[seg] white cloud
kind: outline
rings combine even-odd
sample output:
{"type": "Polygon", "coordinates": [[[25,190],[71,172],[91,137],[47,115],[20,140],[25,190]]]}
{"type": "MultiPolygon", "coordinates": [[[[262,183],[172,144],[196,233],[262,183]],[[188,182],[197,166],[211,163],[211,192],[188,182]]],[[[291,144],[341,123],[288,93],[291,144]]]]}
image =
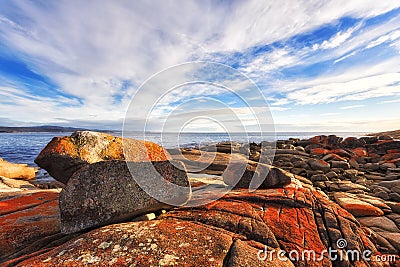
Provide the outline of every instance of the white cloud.
{"type": "Polygon", "coordinates": [[[396,30],[396,31],[391,32],[387,34],[381,36],[377,39],[368,44],[366,48],[368,49],[379,45],[388,41],[393,41],[399,38],[400,36],[400,30],[396,30]]]}
{"type": "MultiPolygon", "coordinates": [[[[309,31],[327,23],[332,23],[345,16],[364,18],[376,16],[400,6],[399,2],[388,0],[366,0],[362,4],[348,0],[332,1],[274,1],[264,2],[253,0],[221,4],[213,1],[161,1],[157,2],[141,1],[128,2],[122,1],[96,2],[64,1],[51,3],[45,7],[36,2],[26,1],[0,3],[0,39],[9,47],[14,49],[13,53],[23,59],[30,69],[53,80],[64,93],[80,98],[84,104],[68,103],[68,99],[53,97],[37,97],[21,89],[2,89],[2,95],[17,103],[14,109],[8,104],[0,104],[0,111],[14,119],[41,122],[55,121],[59,118],[78,119],[91,121],[96,118],[114,120],[121,120],[131,97],[142,82],[154,73],[172,65],[195,59],[207,58],[211,52],[242,51],[255,45],[263,45],[309,31]],[[18,10],[18,15],[5,13],[1,5],[16,5],[6,10],[18,10]],[[122,90],[126,81],[131,84],[122,90]],[[9,110],[15,110],[11,115],[9,110]]],[[[377,89],[370,88],[362,81],[351,83],[355,79],[364,78],[353,74],[350,78],[344,74],[339,77],[325,77],[311,81],[282,82],[282,91],[291,91],[287,99],[274,101],[275,106],[288,104],[292,101],[299,103],[319,103],[332,101],[341,96],[352,97],[335,86],[341,86],[356,95],[378,95],[381,91],[391,95],[393,87],[388,85],[396,80],[370,69],[369,72],[384,80],[375,83],[377,89]],[[329,90],[326,101],[318,89],[329,90]]],[[[245,67],[248,73],[267,73],[300,63],[310,52],[306,49],[294,52],[286,47],[259,56],[245,67]]],[[[385,32],[389,29],[388,25],[357,39],[352,36],[354,29],[339,33],[321,46],[333,49],[331,56],[338,57],[385,32]]],[[[170,96],[164,104],[183,96],[196,95],[200,91],[189,91],[170,96]]],[[[148,95],[156,95],[164,84],[158,84],[149,90],[148,95]]]]}
{"type": "Polygon", "coordinates": [[[359,24],[358,26],[347,30],[348,31],[343,32],[339,32],[329,40],[327,40],[323,41],[319,47],[313,47],[313,49],[330,49],[335,48],[339,46],[349,39],[354,31],[361,27],[360,26],[359,24]]]}
{"type": "Polygon", "coordinates": [[[340,107],[340,109],[347,110],[348,109],[352,109],[364,107],[366,105],[352,105],[350,106],[346,106],[340,107]]]}
{"type": "Polygon", "coordinates": [[[378,104],[385,104],[396,103],[400,102],[400,99],[396,99],[392,100],[389,100],[378,102],[378,104]]]}
{"type": "Polygon", "coordinates": [[[300,89],[295,90],[287,94],[287,98],[299,104],[311,104],[330,103],[339,101],[354,100],[359,100],[382,96],[399,95],[400,93],[400,73],[386,73],[377,75],[369,76],[358,79],[348,79],[350,80],[340,82],[340,77],[337,77],[338,82],[328,82],[324,83],[320,81],[314,85],[300,89]]]}

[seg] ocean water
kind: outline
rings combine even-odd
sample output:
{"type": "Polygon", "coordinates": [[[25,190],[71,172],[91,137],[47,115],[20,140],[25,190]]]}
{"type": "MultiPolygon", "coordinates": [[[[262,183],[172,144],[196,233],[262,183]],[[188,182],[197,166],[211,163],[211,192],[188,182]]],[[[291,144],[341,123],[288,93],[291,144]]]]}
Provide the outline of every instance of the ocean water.
{"type": "MultiPolygon", "coordinates": [[[[353,132],[340,133],[324,132],[278,132],[274,134],[268,133],[262,136],[258,133],[249,133],[246,135],[238,133],[233,133],[229,134],[223,133],[182,133],[178,135],[175,133],[163,133],[162,135],[158,133],[147,133],[131,132],[123,135],[125,136],[137,139],[145,139],[160,144],[166,148],[189,147],[204,145],[208,143],[222,142],[223,141],[254,142],[258,143],[263,141],[285,140],[292,137],[303,139],[323,134],[325,135],[334,134],[344,137],[353,136],[361,136],[365,133],[353,132]]],[[[71,134],[66,132],[60,133],[53,133],[0,133],[0,158],[15,163],[25,163],[31,166],[35,166],[34,159],[52,138],[56,136],[67,136],[71,134]]],[[[115,132],[111,135],[122,136],[121,132],[115,132]]]]}

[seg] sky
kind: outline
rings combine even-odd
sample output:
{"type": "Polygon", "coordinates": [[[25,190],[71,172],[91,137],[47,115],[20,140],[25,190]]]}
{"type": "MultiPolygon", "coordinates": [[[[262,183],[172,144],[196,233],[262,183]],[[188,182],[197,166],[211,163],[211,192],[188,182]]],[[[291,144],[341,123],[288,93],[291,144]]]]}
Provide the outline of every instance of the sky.
{"type": "Polygon", "coordinates": [[[140,130],[143,125],[149,130],[184,131],[256,131],[262,128],[287,131],[368,132],[400,129],[400,1],[386,0],[345,0],[327,1],[317,0],[247,1],[93,1],[17,1],[0,1],[0,126],[13,126],[53,125],[121,130],[124,122],[132,130],[140,130]]]}

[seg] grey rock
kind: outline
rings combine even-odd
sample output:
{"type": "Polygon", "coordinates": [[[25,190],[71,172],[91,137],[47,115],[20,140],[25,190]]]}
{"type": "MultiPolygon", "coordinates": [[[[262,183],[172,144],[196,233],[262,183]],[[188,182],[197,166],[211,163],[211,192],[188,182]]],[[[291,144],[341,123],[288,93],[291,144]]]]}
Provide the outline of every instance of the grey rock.
{"type": "Polygon", "coordinates": [[[351,157],[348,161],[352,168],[357,169],[359,168],[359,164],[356,159],[352,158],[351,157]]]}
{"type": "Polygon", "coordinates": [[[328,181],[329,180],[327,176],[323,174],[316,174],[312,176],[311,179],[312,183],[313,182],[328,181]]]}
{"type": "Polygon", "coordinates": [[[250,162],[246,165],[242,165],[246,163],[240,162],[234,162],[229,164],[227,168],[223,174],[223,179],[226,184],[235,188],[247,188],[256,189],[256,187],[263,189],[274,188],[279,187],[290,184],[295,175],[276,167],[270,165],[248,161],[250,162]]]}
{"type": "Polygon", "coordinates": [[[293,166],[297,168],[309,169],[309,165],[304,161],[295,161],[294,163],[293,161],[293,166]]]}
{"type": "Polygon", "coordinates": [[[382,199],[387,200],[389,199],[389,195],[388,192],[387,192],[383,190],[379,189],[377,190],[378,189],[374,190],[373,195],[376,197],[378,197],[382,199]]]}
{"type": "Polygon", "coordinates": [[[399,230],[395,223],[390,219],[384,216],[371,216],[369,217],[362,217],[358,218],[358,221],[363,225],[369,227],[375,227],[380,229],[384,231],[393,232],[399,232],[399,230]]]}
{"type": "Polygon", "coordinates": [[[309,160],[308,161],[309,166],[310,164],[311,169],[315,170],[319,170],[325,172],[329,171],[330,167],[330,164],[322,160],[311,159],[309,160]]]}
{"type": "Polygon", "coordinates": [[[389,198],[394,201],[396,202],[400,202],[400,194],[396,193],[392,192],[394,193],[389,193],[389,198]]]}
{"type": "Polygon", "coordinates": [[[400,194],[400,186],[396,186],[391,189],[392,192],[400,194]]]}
{"type": "Polygon", "coordinates": [[[159,201],[154,198],[161,199],[177,205],[182,205],[187,202],[191,195],[191,189],[185,169],[182,163],[165,161],[153,162],[128,162],[113,160],[111,161],[104,161],[84,166],[72,176],[60,194],[59,203],[60,207],[61,229],[62,233],[71,233],[94,227],[125,221],[134,217],[162,209],[171,207],[171,205],[159,201]],[[145,185],[139,186],[137,181],[143,181],[145,178],[145,185]],[[130,172],[127,164],[134,171],[130,172]],[[143,190],[151,192],[151,196],[143,190]]]}
{"type": "Polygon", "coordinates": [[[365,177],[370,180],[376,180],[380,181],[385,180],[385,176],[379,175],[365,174],[365,177]]]}
{"type": "Polygon", "coordinates": [[[365,165],[364,163],[364,168],[369,171],[375,171],[379,170],[379,164],[377,163],[366,163],[365,165]]]}
{"type": "Polygon", "coordinates": [[[338,176],[336,172],[332,171],[331,171],[327,173],[326,172],[326,176],[330,179],[334,178],[338,178],[338,176]]]}
{"type": "Polygon", "coordinates": [[[388,241],[393,246],[398,250],[400,250],[400,233],[396,233],[386,232],[382,231],[384,232],[378,232],[379,236],[380,235],[388,241]]]}
{"type": "Polygon", "coordinates": [[[385,187],[390,189],[396,186],[400,186],[400,178],[399,180],[387,181],[383,181],[378,183],[378,185],[385,187]]]}
{"type": "Polygon", "coordinates": [[[301,168],[293,168],[289,171],[292,173],[298,175],[305,176],[307,175],[307,171],[305,169],[301,168]]]}
{"type": "Polygon", "coordinates": [[[331,161],[331,167],[334,168],[339,168],[345,170],[350,169],[350,164],[348,162],[342,161],[331,161]]]}
{"type": "Polygon", "coordinates": [[[344,176],[349,179],[353,179],[357,178],[358,172],[357,170],[352,170],[353,169],[349,170],[345,170],[344,172],[344,176]]]}

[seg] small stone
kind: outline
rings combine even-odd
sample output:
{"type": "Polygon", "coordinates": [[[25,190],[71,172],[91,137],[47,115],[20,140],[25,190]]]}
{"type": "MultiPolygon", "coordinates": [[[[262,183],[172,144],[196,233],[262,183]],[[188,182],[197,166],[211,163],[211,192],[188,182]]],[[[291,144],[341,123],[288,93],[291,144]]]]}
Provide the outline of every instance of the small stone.
{"type": "Polygon", "coordinates": [[[311,179],[312,183],[313,182],[328,181],[329,180],[327,176],[323,174],[316,174],[312,176],[311,179]]]}
{"type": "Polygon", "coordinates": [[[390,219],[384,216],[379,216],[381,217],[362,217],[358,218],[358,221],[363,225],[369,227],[375,227],[381,229],[385,231],[394,232],[399,232],[399,230],[395,223],[390,219]]]}
{"type": "Polygon", "coordinates": [[[103,242],[97,247],[101,249],[105,249],[109,248],[112,242],[103,242]]]}
{"type": "Polygon", "coordinates": [[[389,194],[385,191],[380,189],[376,190],[378,189],[374,190],[374,194],[372,194],[376,197],[378,197],[382,199],[387,200],[389,199],[389,194]]]}
{"type": "Polygon", "coordinates": [[[338,178],[338,176],[336,172],[332,171],[331,171],[327,173],[326,172],[326,176],[330,179],[334,178],[338,178]]]}
{"type": "Polygon", "coordinates": [[[331,167],[334,168],[339,168],[345,170],[351,169],[350,168],[350,164],[344,161],[331,161],[331,167]]]}
{"type": "Polygon", "coordinates": [[[313,170],[320,170],[324,172],[325,172],[329,171],[330,167],[330,164],[322,160],[309,159],[308,163],[313,170]]]}
{"type": "Polygon", "coordinates": [[[368,171],[375,171],[379,170],[379,164],[377,163],[368,163],[364,165],[364,168],[368,171]]]}
{"type": "Polygon", "coordinates": [[[399,202],[400,202],[400,194],[396,193],[392,192],[394,193],[390,193],[389,196],[389,197],[392,201],[399,202]]]}

